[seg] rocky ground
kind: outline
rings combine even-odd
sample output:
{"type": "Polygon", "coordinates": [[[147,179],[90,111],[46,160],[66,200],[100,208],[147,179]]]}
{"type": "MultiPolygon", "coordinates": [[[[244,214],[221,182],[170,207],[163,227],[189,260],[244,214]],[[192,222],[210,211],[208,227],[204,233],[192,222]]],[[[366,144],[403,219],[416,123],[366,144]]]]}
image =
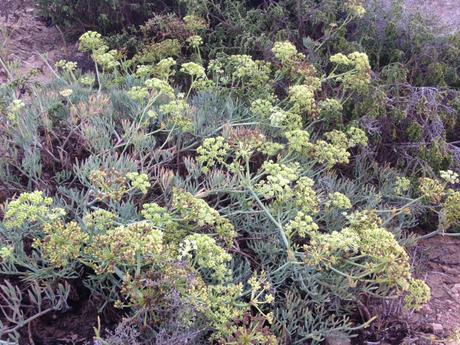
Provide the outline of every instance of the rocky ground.
{"type": "Polygon", "coordinates": [[[414,333],[415,338],[420,342],[408,342],[408,344],[433,344],[460,345],[460,241],[458,238],[437,236],[419,243],[414,251],[413,256],[417,269],[419,277],[425,280],[431,289],[432,297],[431,301],[418,312],[407,315],[406,319],[414,333]]]}

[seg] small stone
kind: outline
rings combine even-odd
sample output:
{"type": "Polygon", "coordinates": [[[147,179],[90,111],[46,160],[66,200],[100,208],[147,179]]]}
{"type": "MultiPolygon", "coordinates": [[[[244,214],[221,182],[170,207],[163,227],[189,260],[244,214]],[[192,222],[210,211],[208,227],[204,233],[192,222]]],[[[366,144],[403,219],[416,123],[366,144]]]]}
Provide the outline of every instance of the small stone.
{"type": "Polygon", "coordinates": [[[442,334],[444,330],[442,324],[436,323],[432,323],[430,326],[431,331],[435,334],[437,335],[442,334]]]}
{"type": "Polygon", "coordinates": [[[424,305],[420,311],[422,311],[420,312],[424,314],[428,314],[432,313],[432,308],[427,304],[425,305],[424,305]]]}
{"type": "Polygon", "coordinates": [[[350,338],[349,340],[346,336],[342,336],[339,335],[335,336],[330,336],[325,338],[325,345],[350,345],[351,343],[350,338]]]}

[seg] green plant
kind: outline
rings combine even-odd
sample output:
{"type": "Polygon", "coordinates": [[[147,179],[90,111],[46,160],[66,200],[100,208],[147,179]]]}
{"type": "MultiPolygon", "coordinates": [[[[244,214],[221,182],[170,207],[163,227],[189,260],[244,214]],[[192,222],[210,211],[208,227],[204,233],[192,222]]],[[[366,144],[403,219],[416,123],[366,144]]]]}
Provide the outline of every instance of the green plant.
{"type": "Polygon", "coordinates": [[[154,1],[144,0],[104,0],[95,2],[90,0],[68,1],[70,0],[39,0],[38,4],[44,16],[50,18],[57,24],[65,28],[69,28],[79,33],[89,30],[96,29],[106,34],[116,32],[134,26],[142,24],[153,15],[156,11],[166,10],[170,4],[166,3],[160,4],[154,1]]]}
{"type": "MultiPolygon", "coordinates": [[[[2,162],[3,181],[14,190],[42,188],[55,197],[51,199],[41,192],[27,192],[6,204],[1,231],[4,261],[1,271],[27,281],[51,282],[80,280],[90,294],[98,298],[100,311],[111,305],[126,313],[136,342],[159,339],[174,319],[182,332],[214,340],[234,339],[240,332],[256,339],[295,343],[320,342],[330,330],[350,334],[371,322],[350,317],[363,299],[409,294],[408,305],[416,308],[428,298],[420,292],[424,285],[411,277],[409,260],[396,229],[409,227],[415,221],[409,211],[423,206],[422,197],[406,201],[407,186],[402,186],[391,169],[382,172],[379,194],[359,171],[355,181],[339,178],[339,171],[370,143],[364,131],[348,123],[343,129],[329,131],[324,126],[313,136],[317,99],[322,95],[321,85],[335,85],[342,96],[351,97],[369,83],[369,68],[364,53],[347,56],[335,55],[332,60],[347,67],[320,77],[308,74],[292,81],[292,74],[306,59],[285,41],[277,47],[288,47],[288,54],[279,54],[280,64],[274,67],[245,55],[221,57],[207,68],[195,62],[186,62],[177,67],[174,60],[166,58],[149,69],[131,68],[130,63],[119,60],[117,52],[110,53],[110,67],[102,56],[108,52],[104,39],[91,31],[80,38],[81,49],[91,52],[97,76],[88,84],[67,61],[58,64],[62,72],[55,84],[37,92],[33,102],[14,109],[16,117],[9,117],[3,140],[10,145],[10,157],[2,162]],[[290,85],[286,96],[275,97],[275,85],[266,82],[272,76],[290,85]],[[76,145],[67,161],[56,159],[70,148],[69,144],[76,145]],[[247,315],[257,321],[241,325],[239,320],[247,315]],[[301,319],[309,322],[298,331],[293,328],[301,319]],[[227,110],[216,115],[214,108],[224,103],[227,110]],[[189,80],[185,85],[174,84],[183,80],[181,73],[189,80]],[[202,121],[212,116],[217,120],[211,124],[202,121]],[[298,321],[296,310],[307,311],[298,321]],[[28,165],[16,157],[28,157],[28,165]],[[394,195],[396,187],[405,197],[394,195]],[[46,137],[55,138],[48,147],[46,137]],[[41,166],[47,164],[48,178],[41,166]]],[[[448,194],[444,206],[428,205],[452,224],[456,223],[455,194],[448,194]]],[[[453,183],[456,175],[447,171],[443,176],[453,183]]]]}

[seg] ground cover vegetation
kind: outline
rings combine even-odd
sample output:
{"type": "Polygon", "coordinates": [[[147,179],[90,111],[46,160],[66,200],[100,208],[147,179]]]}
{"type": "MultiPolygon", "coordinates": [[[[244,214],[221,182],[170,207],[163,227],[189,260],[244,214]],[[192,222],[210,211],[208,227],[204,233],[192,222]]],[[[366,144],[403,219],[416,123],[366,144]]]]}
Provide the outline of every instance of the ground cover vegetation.
{"type": "Polygon", "coordinates": [[[0,179],[3,205],[0,229],[0,283],[1,340],[26,342],[34,323],[51,315],[65,315],[85,299],[95,306],[99,321],[86,341],[101,344],[320,344],[329,336],[356,337],[380,318],[370,306],[386,299],[398,300],[405,310],[418,310],[430,299],[430,288],[414,275],[408,250],[420,236],[456,235],[460,218],[458,162],[459,62],[460,36],[433,34],[424,18],[404,14],[395,3],[389,13],[378,3],[362,3],[357,0],[250,2],[239,0],[185,0],[180,2],[39,0],[45,14],[74,33],[81,31],[78,48],[89,56],[94,67],[83,70],[73,61],[59,61],[53,68],[55,78],[48,86],[13,79],[1,87],[0,179]]]}

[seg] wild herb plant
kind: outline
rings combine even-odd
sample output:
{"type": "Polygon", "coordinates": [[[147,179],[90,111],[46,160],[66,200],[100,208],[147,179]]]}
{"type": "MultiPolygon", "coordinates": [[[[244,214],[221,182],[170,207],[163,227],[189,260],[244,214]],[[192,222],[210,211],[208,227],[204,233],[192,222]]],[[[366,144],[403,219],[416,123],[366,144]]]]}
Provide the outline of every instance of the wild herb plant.
{"type": "Polygon", "coordinates": [[[83,74],[72,61],[59,61],[53,70],[57,78],[49,85],[32,88],[29,97],[22,98],[10,84],[2,88],[2,108],[0,177],[5,197],[0,228],[0,273],[6,277],[1,287],[3,338],[14,341],[22,337],[21,329],[48,312],[66,312],[68,295],[76,281],[80,281],[103,317],[108,308],[115,308],[125,319],[110,333],[95,325],[95,340],[98,344],[151,343],[291,344],[320,343],[328,336],[353,336],[376,319],[365,306],[370,301],[389,298],[401,299],[407,309],[418,309],[431,298],[428,286],[414,276],[406,247],[416,241],[407,231],[430,217],[438,228],[425,236],[453,233],[460,221],[458,177],[445,140],[448,115],[455,114],[455,92],[414,88],[402,82],[406,75],[402,65],[394,64],[381,71],[382,77],[394,82],[383,87],[372,70],[368,55],[346,40],[348,26],[366,14],[360,1],[304,3],[306,12],[315,10],[316,20],[302,18],[321,33],[312,41],[305,39],[301,50],[293,22],[251,45],[254,37],[266,27],[244,29],[249,19],[267,13],[281,17],[294,9],[288,1],[255,10],[238,1],[186,1],[186,8],[195,10],[182,19],[176,16],[154,18],[141,29],[146,33],[158,33],[167,18],[166,35],[130,58],[111,47],[103,36],[92,30],[80,36],[79,47],[91,57],[95,70],[83,74]],[[426,138],[432,145],[416,155],[398,155],[392,167],[377,161],[383,142],[379,128],[399,113],[408,123],[394,138],[426,138]],[[228,17],[231,13],[244,13],[237,26],[228,17]],[[221,38],[228,24],[239,33],[221,38]],[[249,44],[232,53],[235,39],[249,44]],[[405,106],[388,107],[388,98],[405,106]],[[429,108],[438,118],[423,118],[429,108]],[[225,47],[218,54],[217,41],[225,47]],[[375,118],[366,112],[375,108],[375,118]],[[398,112],[407,106],[405,117],[398,112]]]}
{"type": "MultiPolygon", "coordinates": [[[[370,139],[357,123],[343,118],[336,130],[322,123],[332,116],[341,119],[345,102],[371,87],[371,70],[366,53],[333,54],[329,59],[333,67],[329,73],[318,72],[288,40],[273,43],[273,64],[244,55],[220,56],[204,67],[198,60],[179,64],[169,56],[155,64],[136,66],[136,62],[123,60],[117,51],[109,51],[103,37],[92,31],[81,36],[80,47],[91,54],[95,64],[95,74],[82,75],[71,62],[59,61],[54,84],[36,90],[27,103],[10,96],[6,103],[3,145],[6,151],[1,166],[2,181],[10,193],[27,191],[6,202],[1,230],[2,274],[14,277],[14,283],[6,282],[3,291],[18,296],[2,311],[9,321],[4,336],[17,340],[20,328],[49,310],[65,310],[65,287],[77,278],[100,303],[100,312],[112,305],[127,318],[110,337],[116,337],[129,323],[130,333],[139,343],[182,336],[192,342],[320,343],[329,334],[351,334],[371,323],[375,317],[360,319],[355,316],[369,299],[403,298],[407,308],[417,309],[430,298],[428,285],[412,276],[409,257],[403,246],[412,242],[402,231],[414,226],[423,212],[439,214],[438,232],[446,233],[459,222],[458,192],[448,187],[459,183],[457,173],[443,170],[439,180],[423,178],[417,190],[414,182],[391,168],[382,169],[364,161],[370,139]],[[37,305],[31,309],[20,303],[28,281],[37,284],[37,305]],[[55,296],[50,307],[42,307],[43,296],[55,296]],[[36,312],[26,319],[23,308],[36,312]],[[169,334],[173,323],[178,333],[169,334]]],[[[97,330],[95,337],[102,343],[107,342],[97,330]]]]}

